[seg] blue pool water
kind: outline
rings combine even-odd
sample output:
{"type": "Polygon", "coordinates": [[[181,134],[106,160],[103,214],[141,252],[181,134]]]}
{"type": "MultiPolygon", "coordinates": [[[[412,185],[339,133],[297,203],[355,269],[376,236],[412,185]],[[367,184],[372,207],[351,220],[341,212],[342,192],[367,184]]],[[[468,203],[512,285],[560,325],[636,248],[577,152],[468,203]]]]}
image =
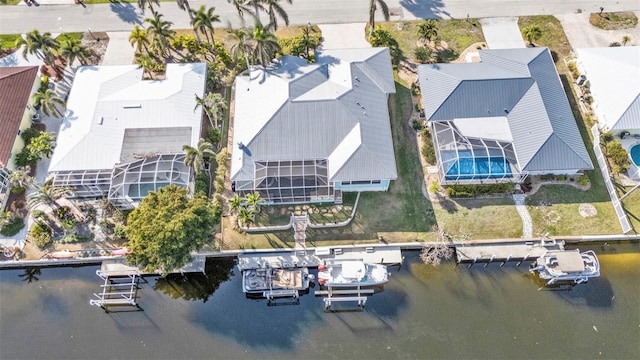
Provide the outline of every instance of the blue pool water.
{"type": "Polygon", "coordinates": [[[446,179],[461,179],[484,178],[499,178],[511,175],[509,164],[503,157],[486,157],[472,158],[459,158],[449,170],[446,175],[446,179]]]}
{"type": "Polygon", "coordinates": [[[630,155],[634,164],[638,167],[640,168],[640,144],[635,144],[630,150],[630,155]]]}

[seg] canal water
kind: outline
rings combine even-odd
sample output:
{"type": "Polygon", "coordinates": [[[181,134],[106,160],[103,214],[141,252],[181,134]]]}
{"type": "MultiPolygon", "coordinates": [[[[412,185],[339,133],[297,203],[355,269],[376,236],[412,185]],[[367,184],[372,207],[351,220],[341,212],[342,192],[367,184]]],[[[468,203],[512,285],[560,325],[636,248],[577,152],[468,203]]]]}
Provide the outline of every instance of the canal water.
{"type": "Polygon", "coordinates": [[[640,246],[636,244],[614,245],[598,244],[590,247],[598,252],[602,276],[569,291],[538,291],[540,283],[527,273],[528,265],[500,264],[466,266],[447,263],[435,268],[419,263],[418,252],[407,252],[402,268],[392,268],[392,278],[383,291],[369,298],[364,312],[346,311],[325,314],[321,298],[305,294],[297,306],[267,306],[266,302],[246,299],[241,290],[241,278],[230,260],[207,261],[207,276],[172,277],[167,280],[149,278],[140,291],[139,302],[144,311],[109,313],[88,304],[92,294],[99,291],[100,280],[95,274],[96,267],[31,269],[0,271],[0,358],[5,359],[175,359],[190,358],[241,359],[349,359],[430,358],[461,359],[544,358],[567,359],[639,359],[640,352],[640,246]]]}

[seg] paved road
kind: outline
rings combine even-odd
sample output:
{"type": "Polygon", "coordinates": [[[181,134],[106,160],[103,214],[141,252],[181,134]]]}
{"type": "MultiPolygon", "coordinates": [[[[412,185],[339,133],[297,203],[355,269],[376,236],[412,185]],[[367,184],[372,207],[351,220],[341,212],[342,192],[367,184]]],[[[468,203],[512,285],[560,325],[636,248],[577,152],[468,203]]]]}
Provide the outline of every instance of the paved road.
{"type": "MultiPolygon", "coordinates": [[[[579,9],[585,12],[597,12],[600,6],[605,6],[605,11],[640,10],[640,2],[636,0],[619,0],[614,3],[609,1],[581,0],[564,1],[554,0],[386,0],[392,14],[391,21],[410,20],[418,18],[464,18],[468,15],[473,18],[575,13],[579,9]]],[[[0,6],[0,34],[24,33],[38,27],[40,31],[60,32],[85,31],[89,28],[93,31],[129,31],[135,23],[140,23],[144,17],[133,3],[109,3],[83,6],[78,5],[4,6],[0,6]]],[[[293,24],[320,23],[351,23],[367,21],[369,0],[295,0],[293,5],[283,4],[293,24]]],[[[240,24],[234,7],[224,0],[209,1],[195,0],[190,2],[192,8],[196,9],[203,4],[215,7],[223,22],[220,26],[225,26],[229,21],[234,28],[240,24]]],[[[188,16],[178,8],[175,2],[163,2],[160,11],[165,15],[165,19],[174,22],[174,28],[189,28],[188,16]]]]}

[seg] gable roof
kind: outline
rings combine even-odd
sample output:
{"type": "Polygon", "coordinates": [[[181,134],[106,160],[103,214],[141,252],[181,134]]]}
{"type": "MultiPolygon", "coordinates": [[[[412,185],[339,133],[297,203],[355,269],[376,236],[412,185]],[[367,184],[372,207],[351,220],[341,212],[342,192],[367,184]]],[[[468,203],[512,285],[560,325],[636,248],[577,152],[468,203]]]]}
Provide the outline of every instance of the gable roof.
{"type": "Polygon", "coordinates": [[[426,117],[430,121],[449,121],[462,118],[475,118],[478,122],[488,118],[505,117],[509,125],[518,162],[522,171],[540,171],[584,169],[593,169],[592,164],[581,137],[548,48],[527,48],[521,49],[480,50],[481,63],[419,65],[419,78],[426,117]]]}
{"type": "Polygon", "coordinates": [[[203,97],[206,80],[206,64],[202,63],[167,64],[165,80],[142,80],[143,70],[134,65],[119,66],[83,67],[78,68],[67,103],[67,110],[58,134],[56,147],[48,171],[103,169],[111,169],[115,164],[148,154],[182,152],[182,146],[188,144],[195,147],[200,136],[201,110],[194,110],[196,102],[195,96],[203,97]]]}
{"type": "Polygon", "coordinates": [[[38,71],[38,67],[0,67],[0,167],[7,166],[16,137],[32,92],[33,87],[38,71]]]}
{"type": "Polygon", "coordinates": [[[387,94],[395,91],[389,52],[385,47],[353,50],[330,50],[319,53],[315,64],[308,64],[302,59],[285,56],[266,69],[253,70],[249,76],[236,77],[235,106],[231,176],[232,180],[253,180],[254,161],[329,159],[329,176],[331,181],[386,179],[397,179],[397,174],[387,104],[387,94]]]}
{"type": "Polygon", "coordinates": [[[578,59],[590,85],[590,89],[597,106],[596,111],[600,119],[611,130],[640,129],[640,46],[626,46],[622,47],[590,48],[577,49],[578,59]]]}

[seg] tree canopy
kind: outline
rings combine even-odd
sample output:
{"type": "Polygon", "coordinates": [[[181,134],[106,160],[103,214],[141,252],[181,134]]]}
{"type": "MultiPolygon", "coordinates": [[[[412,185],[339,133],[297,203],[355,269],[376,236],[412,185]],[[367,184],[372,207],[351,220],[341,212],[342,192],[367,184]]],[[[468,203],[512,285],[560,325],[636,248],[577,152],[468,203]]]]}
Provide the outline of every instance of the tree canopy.
{"type": "Polygon", "coordinates": [[[212,240],[213,228],[217,223],[218,219],[210,203],[205,197],[190,198],[187,189],[171,185],[161,189],[157,192],[150,192],[148,196],[144,198],[138,207],[129,214],[126,229],[128,239],[127,248],[131,253],[127,255],[128,262],[137,265],[147,271],[154,271],[159,270],[163,275],[180,268],[192,261],[191,254],[212,240]]]}

